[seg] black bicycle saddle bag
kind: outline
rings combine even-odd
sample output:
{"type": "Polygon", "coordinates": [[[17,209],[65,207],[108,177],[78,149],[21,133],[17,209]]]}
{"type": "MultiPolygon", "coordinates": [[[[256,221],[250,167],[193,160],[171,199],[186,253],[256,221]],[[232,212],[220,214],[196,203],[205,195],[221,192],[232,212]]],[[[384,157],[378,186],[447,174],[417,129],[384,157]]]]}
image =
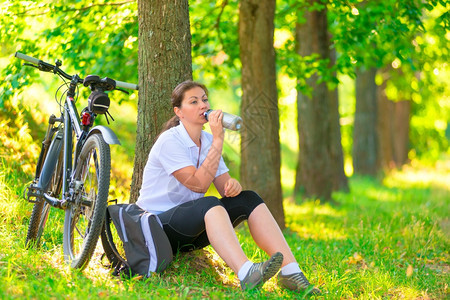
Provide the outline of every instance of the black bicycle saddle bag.
{"type": "Polygon", "coordinates": [[[107,94],[101,91],[92,91],[88,99],[88,109],[96,114],[105,114],[109,108],[110,104],[110,100],[107,94]]]}

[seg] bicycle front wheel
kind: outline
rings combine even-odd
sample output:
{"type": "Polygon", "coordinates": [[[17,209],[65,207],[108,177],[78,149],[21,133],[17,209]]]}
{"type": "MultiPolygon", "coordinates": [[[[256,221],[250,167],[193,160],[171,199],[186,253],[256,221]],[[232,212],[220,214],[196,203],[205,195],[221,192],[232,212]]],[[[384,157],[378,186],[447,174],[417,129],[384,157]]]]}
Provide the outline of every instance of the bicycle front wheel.
{"type": "Polygon", "coordinates": [[[110,151],[109,146],[104,140],[101,134],[93,134],[86,141],[80,152],[74,175],[74,194],[65,212],[63,247],[65,261],[71,265],[71,267],[82,269],[86,267],[95,249],[103,225],[109,192],[110,176],[110,151]]]}

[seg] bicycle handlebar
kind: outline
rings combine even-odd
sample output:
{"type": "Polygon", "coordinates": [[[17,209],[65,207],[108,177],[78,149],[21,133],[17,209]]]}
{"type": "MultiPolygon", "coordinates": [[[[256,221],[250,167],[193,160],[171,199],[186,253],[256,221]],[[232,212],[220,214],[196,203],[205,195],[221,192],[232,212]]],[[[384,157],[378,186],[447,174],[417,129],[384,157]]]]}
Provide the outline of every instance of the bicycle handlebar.
{"type": "Polygon", "coordinates": [[[39,64],[40,60],[26,55],[22,53],[18,52],[16,52],[14,56],[18,58],[34,64],[39,64]]]}
{"type": "MultiPolygon", "coordinates": [[[[71,79],[72,77],[60,69],[59,66],[56,66],[33,57],[31,57],[22,53],[16,51],[15,56],[16,57],[23,60],[24,60],[37,66],[39,70],[44,71],[58,73],[67,79],[71,79]]],[[[116,89],[117,87],[121,88],[138,90],[138,85],[131,83],[130,83],[114,80],[116,84],[116,89]]],[[[79,83],[83,83],[83,79],[80,79],[79,83]]]]}
{"type": "Polygon", "coordinates": [[[116,84],[116,87],[119,87],[127,89],[131,89],[138,90],[138,85],[130,83],[119,81],[115,80],[116,84]]]}

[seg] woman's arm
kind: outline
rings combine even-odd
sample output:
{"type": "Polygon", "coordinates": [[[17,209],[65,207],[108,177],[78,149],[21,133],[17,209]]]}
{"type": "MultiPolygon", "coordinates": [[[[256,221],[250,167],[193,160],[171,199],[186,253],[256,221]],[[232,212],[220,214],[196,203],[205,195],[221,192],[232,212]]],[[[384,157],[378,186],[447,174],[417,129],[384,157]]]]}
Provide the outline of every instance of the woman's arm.
{"type": "Polygon", "coordinates": [[[176,179],[192,191],[200,193],[205,193],[213,181],[217,172],[223,149],[224,135],[222,123],[222,119],[223,113],[219,110],[212,112],[209,117],[209,123],[213,137],[212,144],[206,157],[202,164],[198,169],[193,166],[184,167],[172,173],[176,179]]]}
{"type": "Polygon", "coordinates": [[[174,177],[180,182],[188,188],[193,191],[199,193],[205,193],[213,181],[217,172],[221,156],[222,149],[223,145],[223,139],[221,144],[220,142],[215,143],[213,139],[213,143],[203,163],[198,169],[193,166],[188,166],[173,172],[174,177]]]}
{"type": "Polygon", "coordinates": [[[217,190],[222,197],[233,197],[239,195],[242,190],[242,188],[238,180],[231,178],[228,172],[227,172],[223,174],[214,179],[214,184],[217,190]]]}

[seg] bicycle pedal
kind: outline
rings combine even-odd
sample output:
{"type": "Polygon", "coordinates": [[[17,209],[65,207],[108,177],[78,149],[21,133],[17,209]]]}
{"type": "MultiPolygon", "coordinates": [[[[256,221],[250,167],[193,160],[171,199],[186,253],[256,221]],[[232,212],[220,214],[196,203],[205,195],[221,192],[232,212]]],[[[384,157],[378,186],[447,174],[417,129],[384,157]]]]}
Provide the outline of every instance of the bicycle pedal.
{"type": "Polygon", "coordinates": [[[39,190],[37,188],[30,186],[28,186],[24,191],[24,193],[23,198],[29,202],[34,204],[39,202],[38,196],[40,196],[39,190]],[[37,200],[32,200],[31,198],[35,198],[37,200]]]}
{"type": "Polygon", "coordinates": [[[31,196],[24,197],[26,201],[34,204],[35,204],[39,202],[38,198],[36,197],[38,196],[34,196],[35,195],[31,196]],[[32,198],[33,197],[36,199],[34,201],[32,198]]]}

